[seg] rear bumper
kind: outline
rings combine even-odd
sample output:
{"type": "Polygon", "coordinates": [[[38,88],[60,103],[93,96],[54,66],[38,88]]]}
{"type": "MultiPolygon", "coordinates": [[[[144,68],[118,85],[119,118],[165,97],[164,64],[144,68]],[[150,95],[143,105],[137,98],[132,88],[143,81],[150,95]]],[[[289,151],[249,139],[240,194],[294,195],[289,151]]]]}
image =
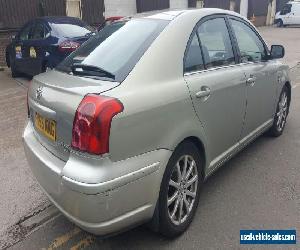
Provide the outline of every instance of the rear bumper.
{"type": "MultiPolygon", "coordinates": [[[[98,166],[98,171],[99,175],[105,175],[107,179],[98,183],[77,181],[73,176],[64,175],[73,167],[76,168],[76,159],[65,162],[61,160],[52,154],[38,142],[34,134],[31,123],[29,123],[25,129],[23,137],[25,153],[29,164],[37,180],[49,198],[54,204],[63,214],[80,227],[89,232],[100,235],[105,235],[117,232],[149,220],[153,215],[165,166],[171,154],[169,150],[159,150],[118,162],[111,163],[114,166],[109,166],[108,160],[105,161],[105,166],[98,166]],[[104,170],[110,167],[112,170],[112,175],[101,173],[100,168],[104,170]],[[140,165],[139,169],[131,170],[134,165],[140,165]],[[123,174],[126,168],[131,168],[129,173],[123,174]],[[119,176],[116,175],[116,169],[120,170],[119,176]],[[150,158],[152,163],[148,164],[150,158]],[[68,171],[63,170],[68,167],[68,171]]],[[[82,167],[86,177],[86,172],[93,168],[86,162],[82,167]]],[[[96,174],[90,170],[92,175],[96,174]]]]}

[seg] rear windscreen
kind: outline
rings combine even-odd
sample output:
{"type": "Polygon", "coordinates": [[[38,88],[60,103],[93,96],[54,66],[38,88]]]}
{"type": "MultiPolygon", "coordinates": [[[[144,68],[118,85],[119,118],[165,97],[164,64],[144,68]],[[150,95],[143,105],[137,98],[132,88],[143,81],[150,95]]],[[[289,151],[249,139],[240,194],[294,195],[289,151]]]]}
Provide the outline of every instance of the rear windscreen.
{"type": "Polygon", "coordinates": [[[60,64],[58,65],[56,69],[67,73],[71,73],[71,68],[74,63],[88,65],[97,67],[109,72],[115,76],[115,80],[119,82],[123,81],[149,47],[170,21],[163,20],[145,19],[134,19],[127,22],[117,22],[107,26],[100,31],[94,36],[92,37],[77,50],[68,57],[60,64]]]}
{"type": "Polygon", "coordinates": [[[51,26],[56,32],[65,37],[69,38],[82,37],[87,35],[94,31],[95,30],[91,27],[83,23],[71,24],[73,23],[52,23],[51,26]]]}

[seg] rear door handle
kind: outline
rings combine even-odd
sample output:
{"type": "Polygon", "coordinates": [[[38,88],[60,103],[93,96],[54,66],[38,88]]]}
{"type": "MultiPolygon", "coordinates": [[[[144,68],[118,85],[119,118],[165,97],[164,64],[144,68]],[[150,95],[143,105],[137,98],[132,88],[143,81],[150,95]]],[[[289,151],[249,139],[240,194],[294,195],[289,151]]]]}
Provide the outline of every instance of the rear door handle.
{"type": "Polygon", "coordinates": [[[246,84],[249,86],[254,86],[256,81],[256,78],[251,76],[252,77],[250,77],[246,80],[246,84]]]}
{"type": "Polygon", "coordinates": [[[207,100],[209,97],[211,92],[209,87],[205,86],[203,86],[200,91],[196,93],[196,97],[199,98],[203,98],[201,99],[207,100]]]}

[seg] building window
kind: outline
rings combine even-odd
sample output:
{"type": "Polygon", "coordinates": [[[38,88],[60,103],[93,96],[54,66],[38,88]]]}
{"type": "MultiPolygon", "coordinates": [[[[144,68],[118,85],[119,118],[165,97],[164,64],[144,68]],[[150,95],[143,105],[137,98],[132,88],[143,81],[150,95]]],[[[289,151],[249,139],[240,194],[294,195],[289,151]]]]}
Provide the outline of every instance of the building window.
{"type": "Polygon", "coordinates": [[[66,3],[66,10],[67,16],[75,17],[80,18],[82,17],[81,4],[81,0],[67,0],[66,3]]]}

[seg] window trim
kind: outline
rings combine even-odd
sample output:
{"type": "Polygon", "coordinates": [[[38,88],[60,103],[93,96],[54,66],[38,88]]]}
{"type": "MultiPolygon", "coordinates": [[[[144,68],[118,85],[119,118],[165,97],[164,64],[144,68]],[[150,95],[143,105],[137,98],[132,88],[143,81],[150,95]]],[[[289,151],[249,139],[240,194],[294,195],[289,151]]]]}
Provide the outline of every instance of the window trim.
{"type": "MultiPolygon", "coordinates": [[[[198,22],[193,29],[187,44],[184,55],[183,66],[183,74],[184,76],[188,76],[218,70],[230,68],[238,66],[238,67],[247,65],[252,64],[256,64],[264,62],[268,62],[270,59],[270,51],[263,38],[262,37],[255,28],[246,21],[243,19],[237,16],[226,14],[212,14],[214,15],[207,16],[199,20],[198,22]],[[189,47],[194,34],[197,30],[199,25],[200,25],[204,22],[210,19],[218,18],[219,17],[224,17],[226,21],[226,23],[230,36],[231,42],[233,47],[233,51],[235,56],[236,64],[229,65],[210,68],[197,71],[185,72],[184,66],[187,53],[189,47]],[[258,37],[259,39],[263,44],[267,54],[267,59],[262,61],[250,62],[242,62],[241,60],[241,56],[235,35],[232,26],[230,22],[230,19],[236,20],[241,22],[251,28],[258,37]]],[[[201,43],[199,42],[199,43],[201,47],[201,43]]]]}
{"type": "Polygon", "coordinates": [[[198,32],[193,33],[193,35],[192,35],[188,45],[186,49],[186,53],[184,58],[183,71],[184,73],[188,73],[192,72],[199,71],[199,70],[186,71],[186,61],[188,57],[188,53],[190,48],[191,48],[191,44],[195,36],[196,37],[198,42],[200,53],[202,58],[203,66],[202,64],[203,68],[202,70],[205,70],[205,65],[203,52],[201,48],[201,40],[200,42],[198,32]]]}
{"type": "Polygon", "coordinates": [[[235,16],[228,15],[227,17],[233,37],[234,41],[234,44],[238,53],[238,56],[239,64],[255,64],[269,61],[270,57],[270,52],[264,40],[255,28],[246,21],[239,17],[235,16]],[[233,29],[231,22],[231,20],[234,20],[240,22],[244,24],[252,30],[256,35],[261,42],[263,44],[266,55],[266,59],[258,60],[260,61],[248,62],[242,62],[241,53],[239,49],[239,47],[236,36],[233,29]]]}
{"type": "Polygon", "coordinates": [[[228,15],[224,14],[211,14],[213,15],[206,16],[200,19],[195,26],[192,31],[188,41],[186,47],[184,54],[183,63],[183,74],[184,76],[198,73],[202,72],[206,72],[223,68],[226,68],[238,65],[240,62],[238,50],[237,51],[236,46],[233,33],[232,34],[231,26],[228,19],[227,18],[228,15]],[[201,40],[199,39],[199,35],[198,30],[199,26],[205,22],[211,20],[216,19],[218,18],[223,18],[229,34],[230,41],[231,43],[234,56],[234,64],[227,65],[215,67],[207,68],[206,67],[205,62],[204,65],[204,69],[202,70],[186,72],[185,69],[185,64],[187,56],[188,50],[190,47],[190,45],[195,34],[195,32],[200,46],[201,54],[204,62],[204,59],[203,51],[201,48],[201,40]]]}

